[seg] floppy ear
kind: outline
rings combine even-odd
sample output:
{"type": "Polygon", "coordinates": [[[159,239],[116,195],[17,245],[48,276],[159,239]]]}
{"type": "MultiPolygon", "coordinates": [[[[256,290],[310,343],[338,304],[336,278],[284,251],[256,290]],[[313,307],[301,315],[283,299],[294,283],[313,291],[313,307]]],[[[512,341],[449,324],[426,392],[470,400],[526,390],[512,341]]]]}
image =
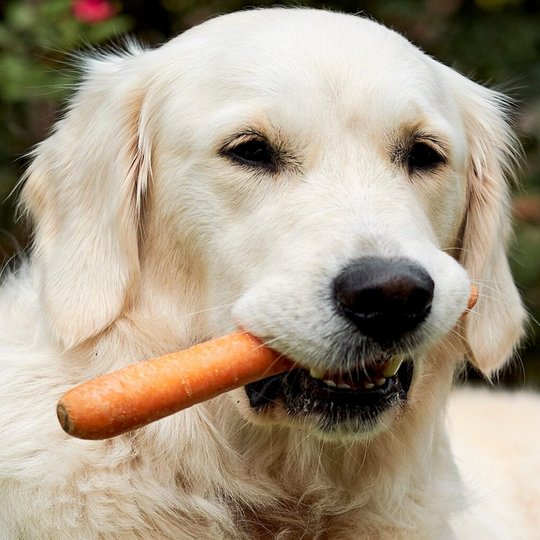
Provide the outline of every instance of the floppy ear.
{"type": "Polygon", "coordinates": [[[138,258],[138,233],[141,201],[145,193],[149,172],[149,143],[140,122],[145,83],[139,64],[144,52],[131,47],[131,51],[123,55],[110,55],[87,59],[83,79],[63,119],[58,122],[52,135],[38,146],[32,154],[34,159],[28,170],[22,197],[24,205],[35,222],[34,255],[39,289],[47,320],[57,340],[67,347],[71,347],[98,333],[118,317],[126,301],[128,289],[137,281],[139,269],[138,258]]]}
{"type": "Polygon", "coordinates": [[[462,107],[469,148],[468,181],[468,206],[463,227],[461,262],[479,291],[478,301],[472,313],[466,318],[465,331],[472,363],[488,377],[502,366],[512,354],[522,335],[525,315],[519,294],[513,281],[508,262],[506,250],[510,234],[510,206],[508,181],[514,176],[517,159],[520,155],[520,147],[510,127],[508,120],[508,100],[502,95],[464,79],[460,82],[462,107]]]}

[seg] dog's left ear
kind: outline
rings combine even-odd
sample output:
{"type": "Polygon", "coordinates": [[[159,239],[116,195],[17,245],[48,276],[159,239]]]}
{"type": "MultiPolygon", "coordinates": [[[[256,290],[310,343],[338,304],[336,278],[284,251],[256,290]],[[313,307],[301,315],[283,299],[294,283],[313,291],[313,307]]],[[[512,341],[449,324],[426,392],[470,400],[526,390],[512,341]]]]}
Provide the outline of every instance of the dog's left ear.
{"type": "Polygon", "coordinates": [[[460,261],[479,290],[478,303],[465,321],[465,336],[469,347],[470,361],[488,377],[502,367],[511,356],[523,333],[525,314],[518,291],[513,281],[507,258],[507,247],[510,235],[510,205],[509,182],[515,175],[515,169],[520,156],[520,146],[511,128],[509,120],[509,103],[506,97],[455,74],[460,80],[454,87],[459,97],[469,147],[468,164],[468,205],[463,225],[460,261]]]}
{"type": "Polygon", "coordinates": [[[104,55],[87,59],[84,76],[63,118],[57,123],[51,136],[40,144],[33,153],[34,159],[29,168],[22,196],[23,203],[35,222],[34,263],[38,270],[36,276],[45,320],[57,341],[65,347],[73,347],[103,330],[118,317],[126,303],[129,289],[134,291],[139,271],[138,236],[141,205],[150,173],[149,141],[144,129],[143,106],[148,76],[144,61],[146,52],[133,47],[128,53],[104,55]]]}

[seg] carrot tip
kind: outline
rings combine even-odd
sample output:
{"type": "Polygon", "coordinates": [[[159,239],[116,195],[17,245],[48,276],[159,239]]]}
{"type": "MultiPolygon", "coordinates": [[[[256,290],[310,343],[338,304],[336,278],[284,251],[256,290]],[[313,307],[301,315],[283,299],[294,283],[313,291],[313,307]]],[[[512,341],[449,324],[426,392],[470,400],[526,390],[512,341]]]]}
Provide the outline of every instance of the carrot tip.
{"type": "Polygon", "coordinates": [[[68,414],[67,410],[62,402],[57,403],[57,416],[60,424],[62,428],[66,433],[71,434],[73,430],[73,426],[68,414]]]}
{"type": "Polygon", "coordinates": [[[470,294],[467,306],[467,310],[469,311],[473,309],[477,302],[479,294],[476,286],[471,284],[470,289],[470,294]]]}

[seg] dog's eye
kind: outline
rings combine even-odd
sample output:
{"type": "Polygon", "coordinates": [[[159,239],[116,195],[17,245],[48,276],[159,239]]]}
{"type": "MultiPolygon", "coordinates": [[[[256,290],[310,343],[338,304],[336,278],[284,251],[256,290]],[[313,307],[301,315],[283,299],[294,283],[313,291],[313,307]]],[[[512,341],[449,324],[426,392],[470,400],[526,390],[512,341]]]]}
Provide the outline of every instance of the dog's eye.
{"type": "Polygon", "coordinates": [[[410,172],[432,170],[439,165],[444,164],[446,160],[444,156],[436,149],[431,145],[425,142],[418,141],[413,144],[408,153],[407,158],[407,165],[410,172]]]}
{"type": "Polygon", "coordinates": [[[226,150],[226,154],[231,158],[239,163],[251,166],[258,167],[273,168],[275,164],[275,152],[268,142],[262,139],[254,138],[240,143],[226,150]]]}

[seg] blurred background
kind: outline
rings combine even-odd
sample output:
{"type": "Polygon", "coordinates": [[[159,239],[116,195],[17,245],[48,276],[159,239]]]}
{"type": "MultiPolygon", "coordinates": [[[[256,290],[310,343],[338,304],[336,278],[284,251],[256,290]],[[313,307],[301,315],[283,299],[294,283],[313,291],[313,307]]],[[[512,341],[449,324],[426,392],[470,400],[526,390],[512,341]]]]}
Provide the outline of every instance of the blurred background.
{"type": "MultiPolygon", "coordinates": [[[[46,135],[70,93],[76,74],[72,67],[72,52],[119,42],[126,33],[149,45],[157,45],[189,27],[215,15],[249,7],[273,5],[267,1],[213,0],[110,1],[106,0],[0,0],[0,269],[10,264],[15,254],[29,246],[29,229],[23,221],[15,219],[16,196],[10,195],[27,163],[25,153],[46,135]]],[[[518,102],[517,129],[527,156],[520,187],[515,190],[514,214],[516,234],[511,256],[514,274],[531,316],[530,332],[519,358],[502,377],[502,385],[540,387],[540,213],[540,2],[536,0],[346,0],[333,2],[304,1],[293,4],[366,14],[401,32],[431,55],[478,81],[510,93],[518,102]]]]}

